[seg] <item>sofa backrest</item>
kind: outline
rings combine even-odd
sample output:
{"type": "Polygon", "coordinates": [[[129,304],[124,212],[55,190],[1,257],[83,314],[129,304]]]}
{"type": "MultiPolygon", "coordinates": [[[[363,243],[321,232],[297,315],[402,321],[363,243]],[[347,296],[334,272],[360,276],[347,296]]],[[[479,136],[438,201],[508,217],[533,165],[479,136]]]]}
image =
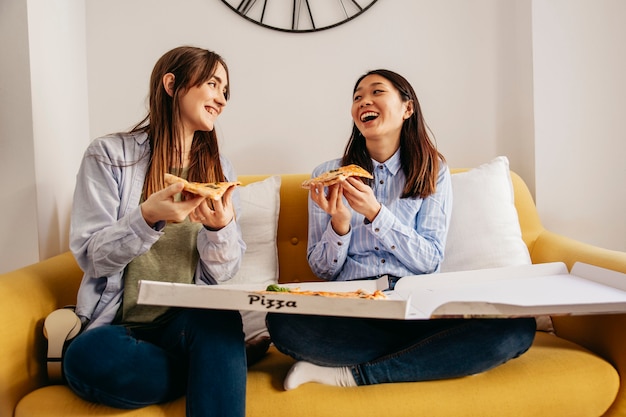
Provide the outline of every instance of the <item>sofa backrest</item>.
{"type": "MultiPolygon", "coordinates": [[[[310,174],[283,174],[280,195],[280,212],[278,226],[277,244],[279,260],[279,282],[284,283],[289,282],[320,281],[311,271],[306,258],[308,217],[307,213],[308,191],[301,188],[301,183],[306,179],[310,178],[310,174]]],[[[511,171],[511,177],[514,189],[516,207],[522,232],[522,237],[530,252],[537,237],[543,229],[531,194],[523,179],[511,171]]],[[[269,175],[246,175],[237,177],[244,185],[265,179],[269,175]]],[[[467,171],[467,169],[453,169],[451,174],[467,171]]]]}
{"type": "MultiPolygon", "coordinates": [[[[278,226],[277,243],[279,262],[279,283],[291,282],[320,281],[311,271],[306,258],[308,218],[308,190],[301,188],[301,183],[311,176],[307,174],[281,174],[280,211],[278,226]]],[[[523,239],[532,255],[532,249],[537,237],[543,230],[531,193],[522,178],[512,171],[511,176],[514,189],[515,199],[515,205],[518,213],[523,239]]],[[[82,273],[76,265],[72,271],[72,280],[66,274],[65,278],[70,286],[66,292],[67,303],[72,305],[82,273]]],[[[265,179],[270,175],[245,175],[237,177],[244,185],[265,179]]],[[[68,251],[61,256],[67,260],[73,258],[68,251]]],[[[466,169],[453,169],[452,174],[466,171],[466,169]]]]}

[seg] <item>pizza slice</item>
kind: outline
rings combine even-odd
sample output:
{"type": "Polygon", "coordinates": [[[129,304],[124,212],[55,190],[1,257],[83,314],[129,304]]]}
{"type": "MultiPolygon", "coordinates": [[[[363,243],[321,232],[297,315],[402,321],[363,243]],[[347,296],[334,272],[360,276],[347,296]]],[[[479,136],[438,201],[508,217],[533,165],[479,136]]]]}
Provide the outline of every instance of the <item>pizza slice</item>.
{"type": "Polygon", "coordinates": [[[167,173],[164,176],[165,183],[169,185],[179,182],[183,182],[184,186],[183,190],[187,192],[205,197],[213,200],[217,200],[221,199],[224,193],[232,186],[238,186],[242,183],[238,181],[234,182],[223,182],[205,183],[191,182],[177,176],[167,173]]]}
{"type": "Polygon", "coordinates": [[[342,181],[349,177],[353,176],[373,179],[373,175],[361,167],[354,164],[349,165],[328,171],[314,178],[306,180],[302,183],[302,188],[309,189],[313,183],[321,183],[325,186],[329,186],[342,181]]]}
{"type": "Polygon", "coordinates": [[[271,284],[266,288],[265,292],[285,292],[296,295],[314,296],[318,296],[340,298],[349,298],[372,299],[385,299],[387,298],[383,291],[377,290],[372,293],[359,289],[355,291],[345,292],[317,291],[301,290],[298,288],[293,288],[283,287],[275,284],[271,284]]]}

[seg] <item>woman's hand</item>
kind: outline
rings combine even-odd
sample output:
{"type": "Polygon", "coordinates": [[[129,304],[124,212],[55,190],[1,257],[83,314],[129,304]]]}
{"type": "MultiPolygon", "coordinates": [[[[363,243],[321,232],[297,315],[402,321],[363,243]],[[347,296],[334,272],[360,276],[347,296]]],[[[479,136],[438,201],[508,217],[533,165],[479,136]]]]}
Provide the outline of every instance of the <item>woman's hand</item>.
{"type": "Polygon", "coordinates": [[[361,214],[368,220],[372,222],[379,212],[381,208],[381,204],[377,201],[372,188],[365,184],[360,180],[353,177],[348,177],[343,183],[343,194],[352,209],[361,214]]]}
{"type": "Polygon", "coordinates": [[[205,226],[214,231],[222,228],[229,224],[233,219],[235,217],[234,206],[232,202],[232,195],[236,186],[230,186],[220,200],[216,200],[204,199],[190,214],[190,220],[200,222],[205,226]]]}
{"type": "Polygon", "coordinates": [[[351,211],[343,204],[342,193],[342,184],[340,183],[332,185],[328,187],[328,195],[325,195],[324,190],[324,186],[320,183],[312,183],[310,190],[311,199],[323,210],[331,216],[331,224],[335,232],[339,235],[344,235],[348,233],[350,229],[351,211]]]}
{"type": "Polygon", "coordinates": [[[198,196],[178,202],[174,200],[175,195],[183,191],[183,183],[175,183],[149,196],[140,206],[142,214],[147,223],[152,227],[159,221],[181,222],[205,200],[202,196],[198,196]]]}

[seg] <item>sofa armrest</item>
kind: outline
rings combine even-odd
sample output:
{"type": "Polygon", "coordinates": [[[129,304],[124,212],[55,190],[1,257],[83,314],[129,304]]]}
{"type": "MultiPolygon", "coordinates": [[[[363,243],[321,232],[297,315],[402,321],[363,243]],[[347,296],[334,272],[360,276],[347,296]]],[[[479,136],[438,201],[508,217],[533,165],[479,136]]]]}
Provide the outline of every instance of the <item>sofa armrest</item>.
{"type": "MultiPolygon", "coordinates": [[[[616,400],[604,416],[626,416],[626,332],[626,314],[615,314],[613,315],[567,316],[553,317],[554,328],[558,336],[572,341],[588,349],[601,356],[614,365],[618,371],[621,379],[620,390],[616,400]]],[[[614,251],[587,244],[544,230],[537,238],[532,248],[531,257],[534,263],[542,263],[559,261],[563,262],[570,268],[577,262],[582,262],[621,272],[626,273],[626,252],[614,251]]]]}
{"type": "Polygon", "coordinates": [[[533,263],[564,262],[571,269],[575,262],[581,262],[621,272],[626,273],[626,252],[616,251],[602,248],[585,243],[551,232],[547,230],[543,230],[538,236],[535,241],[530,254],[533,263]]]}
{"type": "Polygon", "coordinates": [[[23,396],[46,383],[45,367],[46,343],[43,333],[43,321],[50,312],[65,305],[74,304],[82,272],[69,252],[54,257],[42,262],[0,275],[0,316],[2,321],[0,325],[0,363],[0,416],[12,416],[17,403],[23,396]]]}

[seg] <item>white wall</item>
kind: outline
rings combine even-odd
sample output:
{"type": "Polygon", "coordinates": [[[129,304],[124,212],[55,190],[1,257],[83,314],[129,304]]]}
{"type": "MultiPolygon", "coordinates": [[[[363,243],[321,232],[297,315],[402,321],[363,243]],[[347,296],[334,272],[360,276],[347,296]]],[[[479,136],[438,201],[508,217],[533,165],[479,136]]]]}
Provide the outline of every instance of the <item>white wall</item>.
{"type": "Polygon", "coordinates": [[[55,255],[68,249],[69,218],[75,178],[81,156],[88,141],[87,83],[84,3],[72,0],[0,0],[0,129],[0,174],[7,190],[0,195],[0,225],[2,232],[0,239],[0,272],[11,270],[55,255]]]}
{"type": "Polygon", "coordinates": [[[308,172],[319,162],[341,155],[351,126],[349,111],[351,90],[357,77],[369,69],[384,67],[398,71],[411,81],[419,95],[424,114],[451,166],[472,167],[504,153],[534,191],[536,174],[539,206],[544,223],[562,233],[614,249],[625,250],[623,219],[625,210],[623,190],[623,142],[615,139],[622,131],[611,114],[623,114],[623,52],[610,49],[625,33],[615,23],[626,18],[622,0],[538,0],[379,0],[366,14],[340,27],[313,34],[285,34],[261,28],[238,17],[219,0],[118,0],[96,1],[56,0],[0,0],[0,140],[3,176],[16,175],[17,196],[3,197],[0,270],[6,270],[66,250],[70,198],[80,157],[89,140],[106,133],[127,129],[144,116],[149,74],[157,58],[168,49],[186,43],[217,50],[230,64],[233,97],[218,124],[222,149],[241,174],[308,172]],[[586,191],[576,203],[586,199],[575,218],[563,215],[574,207],[559,191],[576,187],[582,180],[573,172],[590,159],[563,159],[561,149],[576,150],[577,155],[593,155],[593,169],[586,170],[586,191]],[[561,92],[580,89],[580,78],[586,85],[581,106],[568,111],[586,111],[577,130],[558,131],[572,117],[555,112],[572,97],[559,100],[561,92]],[[599,103],[610,103],[609,112],[598,112],[599,103]],[[553,26],[564,33],[555,43],[553,26]],[[568,56],[553,47],[567,47],[568,56]],[[591,86],[600,77],[600,89],[591,86]],[[602,66],[589,65],[599,58],[602,66]],[[579,229],[587,221],[594,226],[579,229]],[[587,14],[597,19],[586,23],[587,14]],[[568,175],[553,180],[562,171],[568,175]],[[582,66],[573,71],[569,64],[582,66]]]}
{"type": "Polygon", "coordinates": [[[498,75],[495,81],[497,92],[495,106],[496,130],[495,132],[497,155],[508,155],[513,169],[523,177],[530,190],[534,193],[536,180],[535,169],[534,119],[533,110],[533,77],[532,46],[532,22],[530,1],[501,1],[497,3],[503,17],[498,19],[497,31],[493,35],[497,43],[496,55],[499,68],[498,75]]]}
{"type": "Polygon", "coordinates": [[[0,272],[35,262],[39,259],[38,248],[38,225],[33,133],[32,105],[30,92],[28,30],[26,1],[0,0],[0,176],[3,180],[3,191],[0,195],[0,272]]]}
{"type": "Polygon", "coordinates": [[[533,2],[533,11],[535,124],[536,128],[536,201],[544,224],[552,230],[586,242],[622,251],[626,250],[626,139],[623,121],[626,116],[626,49],[623,44],[626,37],[626,2],[619,0],[553,0],[533,2]]]}
{"type": "Polygon", "coordinates": [[[28,0],[29,35],[33,126],[37,190],[37,209],[39,229],[39,257],[44,259],[67,250],[70,212],[74,184],[81,157],[88,141],[84,138],[89,134],[89,123],[87,107],[87,84],[85,30],[85,9],[83,3],[72,0],[28,0]]]}
{"type": "MultiPolygon", "coordinates": [[[[110,0],[87,3],[87,36],[91,134],[95,136],[129,127],[143,117],[149,74],[156,59],[169,48],[187,43],[219,51],[227,61],[231,70],[232,99],[219,122],[223,151],[232,159],[240,174],[310,172],[315,165],[342,153],[351,128],[350,107],[353,84],[364,71],[384,66],[400,72],[412,82],[418,94],[426,118],[451,165],[472,167],[511,147],[500,144],[510,142],[532,151],[532,126],[523,118],[509,117],[506,123],[500,123],[501,112],[518,112],[532,117],[532,91],[527,82],[519,82],[519,64],[527,72],[531,67],[529,1],[501,2],[497,0],[452,0],[445,1],[381,0],[362,16],[338,28],[311,34],[287,34],[262,28],[239,17],[218,0],[189,0],[175,3],[164,0],[110,0]],[[521,33],[527,45],[523,49],[515,38],[521,33]]],[[[533,167],[524,154],[511,153],[512,165],[533,183],[533,167]]]]}

